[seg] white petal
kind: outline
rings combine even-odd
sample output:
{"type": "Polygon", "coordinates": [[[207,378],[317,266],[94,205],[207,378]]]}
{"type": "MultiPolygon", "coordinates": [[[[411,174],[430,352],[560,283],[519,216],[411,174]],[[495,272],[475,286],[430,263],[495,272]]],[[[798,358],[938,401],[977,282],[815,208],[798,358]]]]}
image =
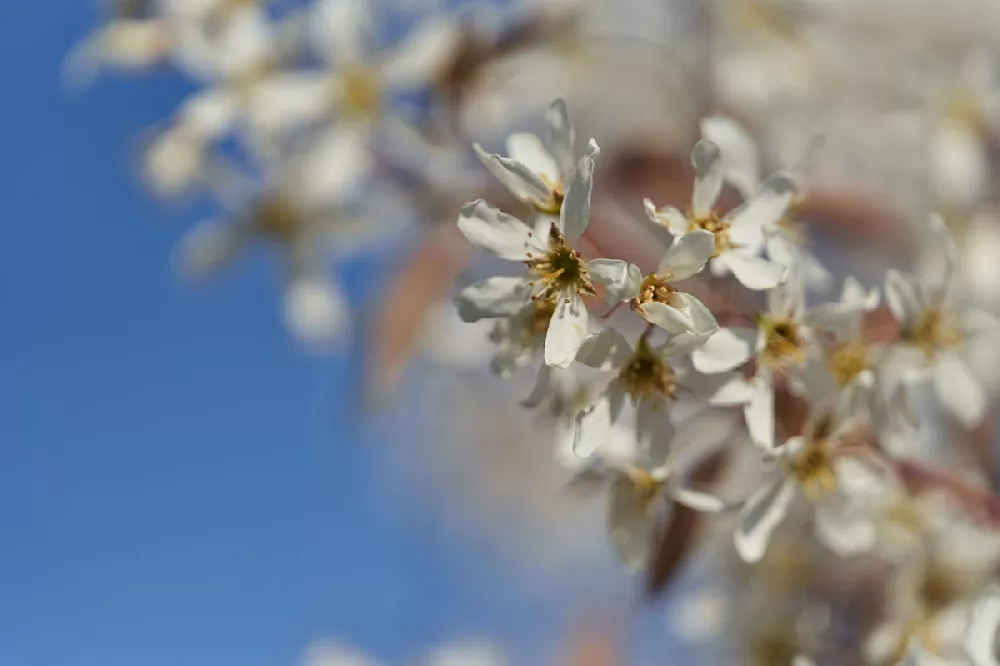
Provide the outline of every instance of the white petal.
{"type": "Polygon", "coordinates": [[[675,334],[694,331],[694,324],[689,315],[679,308],[664,303],[650,302],[639,305],[638,313],[648,322],[675,334]]]}
{"type": "Polygon", "coordinates": [[[700,124],[701,136],[719,146],[723,161],[725,178],[737,188],[748,199],[759,182],[758,155],[755,143],[748,133],[733,119],[723,116],[711,116],[702,119],[700,124]]]}
{"type": "Polygon", "coordinates": [[[576,416],[574,426],[573,451],[576,455],[582,458],[588,458],[607,442],[613,425],[617,420],[622,409],[625,397],[623,389],[617,381],[612,381],[598,397],[595,401],[576,416]]]}
{"type": "Polygon", "coordinates": [[[457,21],[442,14],[436,14],[418,24],[395,49],[391,56],[383,65],[381,73],[386,85],[393,88],[412,87],[420,87],[426,85],[452,61],[457,49],[461,35],[457,21]]]}
{"type": "Polygon", "coordinates": [[[552,382],[553,369],[546,365],[542,364],[539,369],[534,386],[530,394],[521,402],[521,406],[531,409],[536,407],[541,404],[550,393],[550,389],[552,382]]]}
{"type": "Polygon", "coordinates": [[[553,157],[544,146],[538,136],[529,132],[522,132],[509,135],[506,141],[506,146],[509,157],[525,166],[540,177],[546,182],[554,186],[562,182],[559,169],[553,157]]]}
{"type": "Polygon", "coordinates": [[[709,337],[702,348],[692,352],[692,360],[695,368],[704,373],[717,373],[731,370],[743,364],[751,358],[756,342],[757,334],[755,330],[743,328],[722,328],[709,337]]]}
{"type": "Polygon", "coordinates": [[[252,237],[252,233],[246,225],[225,224],[215,220],[198,225],[182,239],[177,252],[178,267],[183,275],[193,277],[201,277],[220,268],[229,261],[248,244],[252,237]]]}
{"type": "Polygon", "coordinates": [[[740,514],[740,522],[734,533],[734,541],[737,551],[744,561],[751,562],[759,561],[766,551],[771,535],[784,518],[795,495],[795,483],[793,478],[782,476],[768,483],[750,496],[740,514]]]}
{"type": "Polygon", "coordinates": [[[289,329],[297,338],[310,345],[325,345],[334,340],[342,330],[346,322],[348,308],[338,289],[324,281],[304,277],[291,283],[286,291],[284,314],[286,323],[289,329]]]}
{"type": "Polygon", "coordinates": [[[545,115],[549,143],[553,157],[559,168],[560,180],[568,180],[575,165],[574,153],[575,137],[575,131],[570,119],[566,103],[562,98],[555,98],[551,104],[545,115]]]}
{"type": "Polygon", "coordinates": [[[774,429],[775,425],[774,404],[774,391],[769,377],[765,377],[759,372],[758,376],[753,379],[753,395],[750,402],[744,407],[744,413],[750,437],[755,444],[766,449],[773,448],[775,438],[774,429]]]}
{"type": "Polygon", "coordinates": [[[348,123],[337,123],[313,138],[309,150],[298,155],[292,167],[297,175],[292,186],[297,197],[308,205],[319,207],[330,201],[345,198],[357,190],[358,186],[371,172],[375,165],[369,146],[370,135],[364,127],[348,123]]]}
{"type": "Polygon", "coordinates": [[[969,128],[958,122],[939,122],[936,131],[932,131],[928,141],[930,150],[929,163],[932,181],[937,194],[949,204],[961,207],[973,205],[988,191],[990,179],[990,164],[988,152],[978,134],[969,128]]]}
{"type": "Polygon", "coordinates": [[[159,134],[146,148],[143,155],[143,174],[147,182],[157,195],[167,198],[182,194],[197,183],[205,174],[205,157],[206,145],[198,138],[185,131],[182,127],[173,127],[159,134]]]}
{"type": "Polygon", "coordinates": [[[723,167],[719,149],[712,141],[700,140],[694,147],[691,157],[696,177],[692,199],[692,214],[699,217],[710,213],[717,200],[723,186],[723,167]]]}
{"type": "Polygon", "coordinates": [[[756,290],[765,290],[772,289],[781,283],[786,270],[783,266],[754,255],[737,251],[729,251],[722,254],[719,259],[734,275],[741,284],[749,289],[756,290]]]}
{"type": "Polygon", "coordinates": [[[856,305],[867,311],[871,311],[878,307],[880,300],[880,294],[877,285],[868,290],[852,275],[848,275],[844,281],[840,301],[845,304],[856,305]]]}
{"type": "Polygon", "coordinates": [[[593,281],[605,286],[607,299],[611,302],[627,301],[637,296],[643,279],[640,269],[633,264],[614,259],[595,259],[586,264],[587,271],[593,281]]]}
{"type": "Polygon", "coordinates": [[[730,235],[734,242],[756,248],[760,246],[765,231],[774,229],[787,212],[790,205],[796,194],[796,184],[788,175],[779,173],[771,176],[763,182],[755,195],[748,201],[727,216],[731,224],[730,235]]]}
{"type": "Polygon", "coordinates": [[[998,632],[1000,628],[1000,589],[995,585],[991,585],[980,596],[973,605],[972,612],[964,640],[964,646],[969,655],[977,666],[996,666],[998,662],[996,652],[996,644],[998,632]]]}
{"type": "Polygon", "coordinates": [[[240,98],[231,88],[220,86],[205,90],[186,99],[178,113],[178,123],[203,140],[211,140],[219,137],[231,129],[240,111],[240,98]]]}
{"type": "Polygon", "coordinates": [[[918,317],[922,310],[921,301],[914,285],[907,277],[892,268],[886,271],[885,290],[886,301],[892,313],[898,322],[905,325],[918,317]]]}
{"type": "Polygon", "coordinates": [[[474,322],[481,319],[515,315],[528,303],[531,293],[531,287],[527,280],[521,277],[494,276],[468,286],[456,296],[455,302],[460,318],[465,322],[474,322]]]}
{"type": "Polygon", "coordinates": [[[703,374],[695,370],[687,369],[682,372],[678,371],[678,382],[700,399],[714,406],[727,406],[744,405],[750,402],[754,394],[753,384],[738,373],[703,374]]]}
{"type": "Polygon", "coordinates": [[[580,160],[571,180],[567,187],[560,212],[560,226],[567,240],[572,243],[582,236],[588,225],[590,218],[591,198],[594,162],[592,157],[586,156],[580,160]]]}
{"type": "Polygon", "coordinates": [[[837,480],[838,489],[851,497],[864,501],[868,501],[881,496],[888,492],[890,487],[890,470],[876,455],[859,452],[855,454],[844,454],[836,458],[833,463],[833,471],[837,480]]]}
{"type": "Polygon", "coordinates": [[[697,511],[712,513],[716,513],[726,511],[731,508],[731,504],[713,493],[675,485],[668,489],[669,496],[675,501],[687,507],[697,511]]]}
{"type": "Polygon", "coordinates": [[[328,63],[340,66],[361,61],[365,53],[367,40],[370,38],[371,20],[366,0],[320,0],[313,5],[314,16],[310,17],[309,26],[313,32],[312,36],[318,50],[328,59],[328,63]]]}
{"type": "Polygon", "coordinates": [[[644,494],[626,477],[620,477],[612,486],[610,499],[609,522],[611,541],[623,563],[632,570],[640,570],[645,567],[650,556],[655,527],[651,508],[644,494]]]}
{"type": "Polygon", "coordinates": [[[552,194],[548,185],[539,178],[531,169],[517,161],[486,152],[477,144],[473,144],[474,151],[487,169],[516,197],[520,200],[533,205],[537,203],[548,204],[552,199],[552,194]]]}
{"type": "Polygon", "coordinates": [[[331,112],[336,94],[328,74],[324,72],[288,72],[268,77],[250,89],[246,101],[246,109],[252,126],[266,135],[279,134],[318,121],[331,112]]]}
{"type": "Polygon", "coordinates": [[[660,261],[657,273],[666,277],[671,280],[680,280],[685,279],[701,271],[715,250],[715,242],[713,233],[701,229],[697,229],[676,237],[660,261]]]}
{"type": "Polygon", "coordinates": [[[971,428],[980,423],[986,411],[986,397],[982,387],[963,361],[956,354],[945,352],[938,357],[934,372],[934,381],[936,392],[943,405],[951,412],[964,427],[971,428]]]}
{"type": "Polygon", "coordinates": [[[525,261],[530,253],[538,253],[544,251],[532,228],[520,220],[501,212],[480,199],[464,206],[458,219],[459,228],[469,241],[475,246],[492,252],[501,258],[516,261],[525,261]]]}
{"type": "Polygon", "coordinates": [[[641,465],[647,469],[656,469],[661,468],[666,464],[671,448],[675,432],[675,428],[666,401],[654,399],[646,399],[639,401],[636,418],[635,437],[639,446],[638,457],[641,465]]]}
{"type": "Polygon", "coordinates": [[[874,547],[877,535],[876,526],[869,516],[858,510],[854,510],[848,505],[836,502],[832,499],[817,505],[814,514],[814,522],[817,535],[824,544],[839,556],[846,557],[870,551],[874,547]]]}
{"type": "Polygon", "coordinates": [[[590,335],[581,345],[577,355],[577,360],[587,366],[604,371],[619,369],[629,362],[634,352],[632,348],[625,338],[618,331],[609,327],[596,334],[590,335]]]}
{"type": "Polygon", "coordinates": [[[581,298],[576,293],[566,297],[560,297],[546,334],[544,355],[546,364],[560,368],[567,368],[574,360],[587,334],[588,312],[581,298]]]}
{"type": "MultiPolygon", "coordinates": [[[[688,232],[688,223],[686,217],[677,208],[670,206],[666,206],[658,212],[650,199],[644,199],[643,203],[645,212],[650,221],[657,225],[665,228],[675,236],[681,236],[688,232]]],[[[714,249],[714,239],[713,241],[713,251],[714,249]]]]}

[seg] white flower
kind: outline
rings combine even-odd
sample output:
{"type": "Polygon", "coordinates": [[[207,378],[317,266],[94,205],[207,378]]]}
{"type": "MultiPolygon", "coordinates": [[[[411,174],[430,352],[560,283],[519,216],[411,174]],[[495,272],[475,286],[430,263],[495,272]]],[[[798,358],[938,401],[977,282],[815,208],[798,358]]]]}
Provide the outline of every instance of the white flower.
{"type": "Polygon", "coordinates": [[[767,311],[757,316],[757,330],[738,327],[721,329],[710,337],[701,347],[691,352],[695,368],[704,373],[726,372],[739,366],[756,355],[755,375],[752,380],[753,396],[744,408],[748,430],[754,443],[764,448],[774,447],[774,377],[777,372],[787,374],[793,372],[803,365],[813,342],[813,332],[803,317],[803,296],[800,283],[794,277],[767,293],[767,311]]]}
{"type": "MultiPolygon", "coordinates": [[[[517,198],[542,213],[550,215],[559,215],[570,186],[576,176],[577,165],[574,158],[575,133],[564,99],[556,98],[551,104],[545,116],[548,133],[549,149],[545,147],[541,139],[533,133],[523,132],[510,135],[506,142],[508,157],[488,153],[478,144],[473,144],[476,154],[490,172],[517,198]]],[[[598,151],[596,143],[590,140],[590,158],[595,157],[598,151]]]]}
{"type": "Polygon", "coordinates": [[[683,280],[701,271],[714,251],[714,237],[710,232],[698,229],[676,237],[662,258],[656,272],[641,278],[638,273],[628,276],[623,289],[619,290],[621,298],[630,302],[631,308],[645,320],[666,330],[672,334],[689,334],[707,338],[718,329],[718,322],[702,301],[673,287],[673,281],[683,280]]]}
{"type": "MultiPolygon", "coordinates": [[[[808,250],[808,237],[794,219],[796,210],[804,204],[804,195],[797,192],[783,215],[772,219],[772,224],[764,227],[765,243],[768,258],[789,269],[794,263],[808,286],[820,289],[828,285],[832,276],[813,253],[808,250]]],[[[742,126],[732,119],[724,116],[712,116],[701,120],[701,136],[719,145],[724,165],[724,177],[748,200],[752,198],[760,180],[759,157],[755,142],[742,126]]]]}
{"type": "Polygon", "coordinates": [[[940,402],[966,427],[972,427],[982,419],[986,409],[986,397],[982,388],[960,355],[972,337],[995,334],[1000,327],[1000,321],[984,311],[971,308],[957,312],[953,286],[956,256],[955,246],[940,217],[935,215],[930,217],[929,226],[935,240],[935,250],[945,263],[939,272],[924,268],[919,278],[910,277],[893,270],[888,271],[885,288],[888,305],[901,327],[900,344],[894,351],[895,359],[904,380],[911,381],[930,375],[940,402]]]}
{"type": "Polygon", "coordinates": [[[66,85],[80,87],[89,84],[100,69],[106,67],[119,70],[134,71],[147,70],[166,61],[175,47],[176,33],[170,21],[159,16],[135,18],[126,15],[113,18],[78,45],[69,53],[64,63],[62,75],[66,85]]]}
{"type": "Polygon", "coordinates": [[[739,405],[749,400],[749,387],[737,373],[705,375],[692,368],[674,367],[670,361],[690,351],[698,342],[682,338],[674,339],[656,347],[652,346],[645,335],[641,336],[634,350],[618,331],[608,328],[600,333],[589,337],[580,348],[577,360],[590,367],[616,373],[593,403],[577,415],[574,448],[578,455],[587,457],[607,440],[609,431],[622,418],[627,399],[635,407],[636,435],[641,445],[651,447],[660,446],[673,430],[669,405],[686,392],[713,405],[739,405]]]}
{"type": "Polygon", "coordinates": [[[640,440],[639,433],[632,428],[616,424],[608,431],[608,438],[586,459],[573,455],[576,462],[572,463],[577,477],[606,483],[609,487],[608,525],[611,543],[622,562],[632,571],[644,569],[651,553],[659,521],[671,501],[699,511],[714,513],[730,510],[734,505],[711,493],[691,487],[686,481],[687,474],[680,461],[672,460],[670,454],[672,440],[679,435],[668,420],[659,424],[656,441],[647,447],[640,440]]]}
{"type": "Polygon", "coordinates": [[[692,152],[692,161],[696,174],[690,212],[687,216],[669,205],[657,212],[653,203],[647,200],[643,203],[652,222],[667,228],[672,234],[680,236],[696,229],[703,229],[712,233],[716,242],[710,265],[713,275],[724,275],[730,272],[747,288],[757,290],[771,289],[781,283],[786,268],[759,256],[764,243],[764,230],[774,225],[785,214],[795,195],[795,184],[785,174],[775,174],[763,182],[754,196],[739,207],[722,217],[713,209],[722,190],[725,174],[720,150],[715,143],[703,139],[697,143],[692,152]]]}
{"type": "Polygon", "coordinates": [[[457,21],[442,12],[433,14],[408,31],[401,42],[393,47],[380,49],[376,47],[374,17],[368,0],[317,0],[309,9],[306,19],[309,42],[325,68],[288,70],[273,77],[255,90],[250,100],[250,112],[254,126],[267,134],[280,135],[309,124],[336,119],[371,129],[380,122],[388,121],[386,100],[402,92],[419,90],[427,86],[452,58],[460,36],[457,21]]]}
{"type": "Polygon", "coordinates": [[[467,322],[483,318],[511,316],[521,311],[529,299],[542,300],[539,309],[547,313],[548,326],[544,346],[545,364],[566,368],[572,363],[587,332],[589,315],[581,296],[595,295],[594,282],[612,290],[636,270],[624,261],[601,259],[585,262],[571,245],[583,234],[589,221],[592,160],[589,156],[583,158],[569,187],[558,220],[548,221],[548,229],[541,223],[537,231],[522,221],[499,211],[480,200],[467,204],[459,217],[458,226],[472,244],[492,252],[503,259],[525,262],[530,274],[519,278],[493,277],[471,285],[455,299],[461,315],[467,322]]]}
{"type": "Polygon", "coordinates": [[[887,469],[870,452],[844,445],[846,435],[853,431],[855,423],[841,413],[833,413],[824,409],[813,409],[802,436],[792,437],[772,453],[771,463],[777,467],[768,480],[748,498],[741,511],[739,524],[734,533],[735,546],[741,557],[748,562],[758,561],[765,553],[772,534],[784,519],[792,503],[800,495],[813,507],[820,536],[842,553],[868,549],[874,544],[876,533],[872,521],[854,511],[852,500],[885,492],[887,469]]]}

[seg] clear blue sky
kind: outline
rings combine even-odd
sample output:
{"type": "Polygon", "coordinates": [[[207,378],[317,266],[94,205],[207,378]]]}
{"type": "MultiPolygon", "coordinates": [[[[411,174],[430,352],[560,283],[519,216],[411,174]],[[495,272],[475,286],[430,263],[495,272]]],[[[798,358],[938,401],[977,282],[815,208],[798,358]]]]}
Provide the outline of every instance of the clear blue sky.
{"type": "MultiPolygon", "coordinates": [[[[300,649],[321,636],[345,637],[381,657],[396,659],[418,647],[455,635],[490,634],[526,641],[544,632],[555,611],[518,592],[504,572],[477,577],[489,556],[406,525],[384,511],[395,499],[373,484],[373,443],[355,414],[354,389],[360,375],[360,348],[328,361],[306,357],[287,338],[278,319],[272,270],[265,256],[250,259],[207,289],[189,289],[172,278],[168,253],[196,212],[164,209],[145,195],[131,168],[130,153],[144,127],[165,118],[186,90],[181,82],[164,76],[146,81],[106,78],[85,95],[67,96],[58,87],[59,66],[65,51],[94,25],[98,5],[85,0],[5,0],[0,3],[0,66],[4,91],[0,112],[0,194],[3,235],[0,252],[0,663],[4,666],[169,666],[293,664],[300,649]]],[[[351,267],[354,298],[373,266],[363,261],[351,267]]]]}

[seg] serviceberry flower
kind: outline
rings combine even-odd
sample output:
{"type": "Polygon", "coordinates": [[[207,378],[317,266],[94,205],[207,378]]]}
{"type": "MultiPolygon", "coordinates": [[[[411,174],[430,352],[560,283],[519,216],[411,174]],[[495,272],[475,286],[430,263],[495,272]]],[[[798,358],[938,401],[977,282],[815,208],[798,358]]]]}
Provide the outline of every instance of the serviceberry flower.
{"type": "Polygon", "coordinates": [[[472,244],[492,252],[501,258],[525,263],[529,274],[522,277],[497,276],[472,284],[455,298],[460,314],[465,321],[514,315],[521,311],[528,299],[540,302],[539,311],[545,313],[548,324],[544,345],[545,364],[567,368],[573,361],[587,333],[589,316],[583,297],[596,295],[595,283],[601,285],[610,293],[617,293],[629,275],[637,274],[635,268],[621,260],[599,259],[586,262],[572,245],[584,232],[589,222],[593,159],[589,156],[581,159],[569,186],[558,219],[543,218],[533,227],[478,200],[465,205],[457,225],[472,244]]]}
{"type": "Polygon", "coordinates": [[[665,227],[677,237],[698,229],[713,233],[715,245],[709,266],[713,275],[720,276],[732,273],[745,287],[755,290],[772,289],[781,282],[785,274],[785,267],[759,256],[764,243],[764,230],[774,225],[785,214],[795,195],[796,185],[786,174],[775,174],[762,183],[753,197],[729,213],[721,216],[714,208],[721,193],[724,181],[724,170],[720,150],[715,143],[702,139],[695,145],[691,156],[696,176],[690,210],[686,215],[674,207],[668,206],[658,211],[651,200],[644,200],[645,212],[655,224],[665,227]]]}

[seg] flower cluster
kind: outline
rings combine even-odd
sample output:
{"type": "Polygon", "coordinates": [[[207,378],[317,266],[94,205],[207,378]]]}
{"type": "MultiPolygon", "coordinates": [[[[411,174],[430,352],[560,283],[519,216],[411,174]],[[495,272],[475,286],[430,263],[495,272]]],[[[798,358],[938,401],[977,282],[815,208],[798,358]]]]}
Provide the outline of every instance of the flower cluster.
{"type": "MultiPolygon", "coordinates": [[[[909,501],[897,462],[913,454],[921,423],[910,403],[913,386],[930,380],[942,404],[963,426],[972,427],[984,417],[986,397],[962,358],[963,348],[977,336],[997,334],[1000,320],[962,304],[954,286],[956,250],[940,216],[926,222],[925,256],[917,274],[889,270],[882,289],[846,277],[839,300],[809,304],[808,269],[819,261],[787,236],[788,219],[802,195],[793,174],[781,172],[742,187],[744,202],[726,211],[719,204],[727,179],[727,158],[718,144],[703,137],[690,153],[695,179],[690,204],[684,211],[643,202],[649,221],[673,236],[655,271],[648,274],[622,259],[603,257],[587,237],[598,145],[591,139],[583,157],[576,158],[574,130],[564,101],[556,98],[546,114],[547,142],[528,132],[508,137],[505,156],[474,147],[483,164],[528,211],[522,220],[478,200],[463,207],[457,226],[473,245],[524,267],[520,275],[490,277],[467,287],[454,299],[462,320],[494,319],[495,370],[504,376],[539,361],[535,390],[524,404],[533,408],[558,395],[561,376],[592,377],[590,399],[563,404],[573,471],[604,479],[609,489],[610,538],[625,564],[638,570],[648,565],[663,513],[673,504],[700,512],[735,515],[734,548],[747,563],[762,560],[775,531],[788,515],[806,511],[820,541],[842,557],[886,548],[883,525],[909,501]],[[683,426],[692,413],[741,408],[750,444],[763,469],[757,489],[734,501],[690,481],[691,461],[708,454],[683,426]],[[744,318],[753,326],[723,326],[710,307],[734,282],[742,285],[746,304],[754,305],[753,293],[764,292],[764,303],[744,318]],[[895,334],[875,340],[866,326],[879,309],[883,295],[896,328],[895,334]],[[800,413],[798,426],[776,420],[776,402],[795,405],[800,413]],[[712,289],[702,301],[689,293],[706,267],[712,289]],[[589,313],[624,303],[636,319],[589,313]]],[[[917,664],[991,652],[1000,598],[973,590],[944,601],[899,605],[918,618],[894,617],[874,640],[875,663],[906,658],[917,664]],[[937,612],[959,612],[958,633],[937,635],[937,612]]],[[[932,565],[908,555],[897,573],[902,594],[916,594],[932,565]]]]}

